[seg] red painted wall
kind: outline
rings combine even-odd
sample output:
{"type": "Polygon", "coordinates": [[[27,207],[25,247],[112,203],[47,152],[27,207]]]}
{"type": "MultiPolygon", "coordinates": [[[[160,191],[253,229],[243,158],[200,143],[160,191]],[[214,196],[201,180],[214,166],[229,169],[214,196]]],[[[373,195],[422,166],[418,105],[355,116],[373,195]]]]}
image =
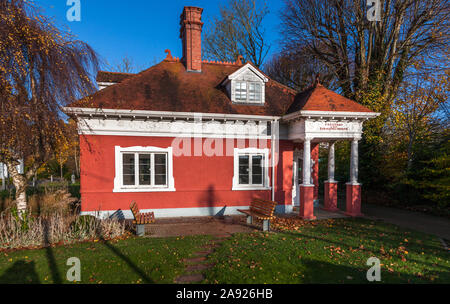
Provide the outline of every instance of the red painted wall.
{"type": "MultiPolygon", "coordinates": [[[[173,172],[176,191],[172,192],[113,193],[115,170],[115,146],[127,147],[136,146],[152,146],[166,148],[172,145],[173,138],[161,137],[96,136],[83,135],[80,138],[81,183],[82,211],[119,210],[117,209],[128,210],[131,201],[135,200],[141,209],[189,208],[194,207],[229,206],[246,206],[255,197],[271,199],[271,191],[232,191],[232,181],[234,173],[234,159],[232,155],[226,156],[226,147],[224,143],[224,156],[194,156],[194,142],[191,143],[191,156],[173,156],[173,172]]],[[[281,204],[291,204],[292,175],[292,144],[288,141],[280,141],[280,161],[276,169],[276,188],[275,199],[281,204]]],[[[256,147],[256,143],[245,140],[245,147],[256,147]]],[[[266,147],[270,149],[270,140],[266,147]]],[[[272,173],[270,168],[269,173],[270,179],[272,173]]],[[[233,146],[237,147],[236,139],[233,146]]]]}

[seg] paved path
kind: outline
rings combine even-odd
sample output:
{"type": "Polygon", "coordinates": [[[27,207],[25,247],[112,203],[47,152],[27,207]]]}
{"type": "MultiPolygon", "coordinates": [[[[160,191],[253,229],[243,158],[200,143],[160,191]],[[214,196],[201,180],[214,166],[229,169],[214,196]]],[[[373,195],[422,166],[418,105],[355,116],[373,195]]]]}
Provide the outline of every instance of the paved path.
{"type": "Polygon", "coordinates": [[[362,204],[362,211],[365,216],[381,219],[389,223],[395,224],[399,226],[422,232],[436,235],[441,238],[448,240],[450,240],[450,220],[442,217],[433,216],[411,211],[368,204],[362,204]]]}
{"type": "Polygon", "coordinates": [[[208,264],[207,262],[209,255],[213,253],[217,247],[219,247],[221,242],[222,242],[230,237],[229,235],[223,235],[221,236],[216,236],[216,238],[212,240],[212,242],[202,247],[202,250],[195,253],[195,257],[189,259],[185,259],[184,262],[186,267],[185,270],[185,274],[179,276],[175,279],[175,283],[183,284],[190,283],[198,283],[205,280],[204,271],[214,266],[213,264],[208,264]]]}
{"type": "Polygon", "coordinates": [[[167,237],[193,235],[230,235],[236,233],[247,233],[257,231],[262,228],[257,226],[251,227],[246,225],[246,220],[245,216],[228,216],[224,219],[213,217],[197,217],[165,218],[157,219],[155,223],[146,226],[146,233],[147,237],[167,237]]]}

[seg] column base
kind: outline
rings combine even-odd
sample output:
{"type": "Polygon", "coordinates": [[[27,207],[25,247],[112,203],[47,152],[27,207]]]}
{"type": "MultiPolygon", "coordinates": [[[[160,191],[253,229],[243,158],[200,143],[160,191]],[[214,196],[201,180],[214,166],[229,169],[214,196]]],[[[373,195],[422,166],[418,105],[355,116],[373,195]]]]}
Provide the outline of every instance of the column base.
{"type": "Polygon", "coordinates": [[[338,182],[336,181],[325,181],[324,184],[325,188],[324,197],[324,206],[322,209],[329,212],[338,212],[339,210],[337,207],[337,188],[338,182]]]}
{"type": "Polygon", "coordinates": [[[305,220],[315,220],[316,218],[314,215],[314,185],[300,185],[300,208],[299,217],[305,220]]]}
{"type": "Polygon", "coordinates": [[[356,183],[347,183],[346,186],[346,210],[343,214],[353,217],[360,217],[364,215],[361,212],[361,185],[356,183]]]}

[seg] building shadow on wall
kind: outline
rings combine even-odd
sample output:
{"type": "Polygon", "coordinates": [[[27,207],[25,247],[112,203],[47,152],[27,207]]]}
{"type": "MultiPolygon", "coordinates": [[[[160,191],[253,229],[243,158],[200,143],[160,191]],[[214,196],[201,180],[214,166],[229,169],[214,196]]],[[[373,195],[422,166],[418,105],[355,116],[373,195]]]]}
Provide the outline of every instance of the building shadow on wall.
{"type": "Polygon", "coordinates": [[[220,210],[217,213],[216,209],[218,202],[214,185],[209,185],[207,189],[200,198],[199,203],[202,205],[206,204],[206,205],[208,209],[208,215],[211,216],[215,216],[220,217],[224,216],[227,207],[225,206],[220,210]]]}
{"type": "Polygon", "coordinates": [[[114,213],[109,216],[109,219],[121,220],[125,220],[125,216],[122,210],[120,209],[118,209],[118,210],[114,212],[114,213]]]}

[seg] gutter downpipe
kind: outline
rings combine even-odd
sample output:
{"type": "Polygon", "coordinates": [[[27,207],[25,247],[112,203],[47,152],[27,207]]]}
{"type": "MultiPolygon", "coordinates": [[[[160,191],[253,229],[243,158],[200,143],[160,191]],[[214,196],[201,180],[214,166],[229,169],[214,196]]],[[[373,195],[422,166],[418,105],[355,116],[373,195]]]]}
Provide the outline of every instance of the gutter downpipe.
{"type": "Polygon", "coordinates": [[[274,142],[278,142],[276,136],[276,135],[279,131],[278,125],[279,121],[279,119],[274,119],[271,128],[271,143],[272,173],[272,192],[272,201],[275,201],[275,156],[276,152],[274,142]]]}

